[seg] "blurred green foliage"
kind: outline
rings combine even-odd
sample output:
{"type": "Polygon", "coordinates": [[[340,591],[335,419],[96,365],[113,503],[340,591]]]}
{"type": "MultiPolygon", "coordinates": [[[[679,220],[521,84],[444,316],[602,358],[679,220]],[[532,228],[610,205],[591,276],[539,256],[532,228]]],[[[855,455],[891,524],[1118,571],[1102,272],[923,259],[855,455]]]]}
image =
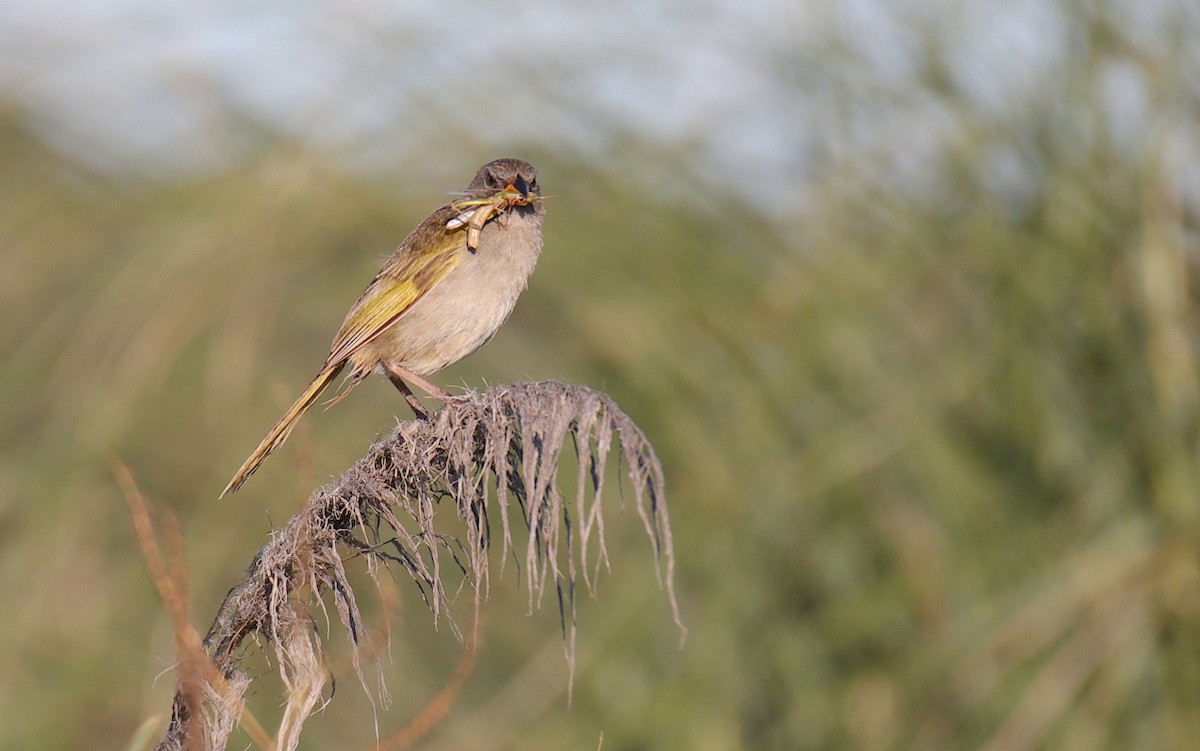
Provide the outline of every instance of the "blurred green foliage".
{"type": "MultiPolygon", "coordinates": [[[[493,585],[479,670],[449,717],[422,748],[558,748],[603,749],[1190,748],[1200,734],[1200,466],[1197,462],[1197,217],[1169,151],[1173,129],[1197,114],[1196,92],[1175,87],[1176,47],[1132,50],[1109,21],[1086,16],[1080,48],[1040,102],[998,114],[967,105],[932,63],[926,81],[955,135],[918,190],[887,172],[907,157],[903,131],[872,154],[826,154],[805,184],[806,205],[761,207],[689,172],[687,156],[626,143],[599,164],[537,149],[511,150],[537,163],[550,195],[545,256],[512,320],[491,345],[438,378],[448,384],[540,378],[582,381],[611,394],[644,428],[665,460],[680,566],[677,585],[690,636],[681,652],[637,522],[629,513],[608,520],[614,570],[580,612],[580,666],[570,707],[555,613],[528,614],[515,575],[493,585]],[[1156,125],[1131,147],[1112,132],[1094,78],[1114,59],[1140,70],[1156,125]],[[1016,164],[1021,178],[997,186],[998,164],[1016,164]],[[659,184],[629,178],[657,166],[659,184]]],[[[349,465],[405,409],[388,384],[368,382],[334,410],[317,413],[233,500],[214,502],[221,485],[317,367],[346,308],[396,242],[455,185],[369,181],[282,137],[264,136],[259,159],[220,176],[153,184],[98,175],[45,148],[16,111],[0,120],[0,564],[8,631],[0,661],[0,748],[122,748],[148,716],[168,712],[173,643],[107,464],[113,456],[129,464],[153,504],[181,518],[196,626],[202,628],[257,549],[315,485],[349,465]]],[[[383,670],[394,704],[377,716],[382,732],[400,727],[449,678],[460,647],[445,629],[434,633],[417,597],[406,589],[383,670]]],[[[369,748],[376,734],[371,706],[346,670],[331,705],[307,725],[304,748],[369,748]]],[[[277,707],[266,662],[253,709],[268,720],[277,707]]],[[[463,179],[492,153],[477,148],[459,164],[463,179]]],[[[829,125],[851,126],[852,105],[829,125]]]]}

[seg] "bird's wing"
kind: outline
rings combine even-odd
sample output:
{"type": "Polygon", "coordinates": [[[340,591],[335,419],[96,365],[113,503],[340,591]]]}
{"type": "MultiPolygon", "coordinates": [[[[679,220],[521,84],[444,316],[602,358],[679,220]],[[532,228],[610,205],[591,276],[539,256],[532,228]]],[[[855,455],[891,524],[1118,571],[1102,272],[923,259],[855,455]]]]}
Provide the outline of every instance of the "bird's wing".
{"type": "Polygon", "coordinates": [[[446,227],[459,213],[453,206],[444,206],[425,219],[404,241],[349,311],[332,345],[327,364],[343,363],[356,351],[374,339],[405,312],[430,289],[462,263],[466,246],[466,231],[461,225],[451,228],[446,227]]]}

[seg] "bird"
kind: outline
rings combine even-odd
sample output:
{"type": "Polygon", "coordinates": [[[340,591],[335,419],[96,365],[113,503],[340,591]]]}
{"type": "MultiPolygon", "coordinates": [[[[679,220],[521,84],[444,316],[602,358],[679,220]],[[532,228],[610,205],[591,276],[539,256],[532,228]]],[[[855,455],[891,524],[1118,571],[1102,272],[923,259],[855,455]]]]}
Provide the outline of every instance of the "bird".
{"type": "Polygon", "coordinates": [[[412,384],[444,403],[449,394],[424,378],[466,357],[489,341],[508,317],[534,269],[541,252],[544,202],[534,166],[516,158],[502,158],[483,164],[460,197],[431,212],[398,246],[347,313],[321,369],[229,481],[220,497],[235,492],[274,450],[283,444],[301,416],[344,369],[350,369],[344,386],[331,403],[336,403],[374,370],[382,372],[399,391],[418,418],[429,419],[429,412],[408,385],[412,384]]]}

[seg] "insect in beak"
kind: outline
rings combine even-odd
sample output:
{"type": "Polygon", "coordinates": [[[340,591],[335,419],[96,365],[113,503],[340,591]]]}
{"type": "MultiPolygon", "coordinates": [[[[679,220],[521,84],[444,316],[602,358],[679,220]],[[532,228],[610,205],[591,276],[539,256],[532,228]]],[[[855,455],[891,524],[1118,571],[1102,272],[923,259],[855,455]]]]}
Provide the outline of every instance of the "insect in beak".
{"type": "Polygon", "coordinates": [[[468,199],[454,203],[453,207],[460,212],[446,222],[446,230],[467,229],[467,247],[472,253],[477,250],[484,225],[495,216],[502,222],[507,220],[506,211],[514,206],[527,206],[539,199],[539,195],[530,193],[531,187],[522,177],[518,176],[500,191],[488,197],[468,199]]]}
{"type": "Polygon", "coordinates": [[[524,200],[528,200],[530,187],[526,181],[518,175],[513,182],[506,186],[505,190],[518,192],[524,200]]]}

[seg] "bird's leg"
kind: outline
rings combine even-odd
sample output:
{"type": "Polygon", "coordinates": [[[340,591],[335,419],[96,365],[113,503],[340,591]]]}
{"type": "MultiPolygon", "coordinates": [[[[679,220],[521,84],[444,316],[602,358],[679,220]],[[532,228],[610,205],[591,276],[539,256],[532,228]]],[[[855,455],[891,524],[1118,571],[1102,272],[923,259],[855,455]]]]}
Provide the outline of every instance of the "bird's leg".
{"type": "Polygon", "coordinates": [[[380,362],[390,381],[401,393],[418,418],[429,420],[430,414],[428,410],[415,395],[406,382],[410,381],[420,388],[444,403],[450,396],[447,392],[406,368],[398,364],[389,362],[380,362]]]}
{"type": "Polygon", "coordinates": [[[429,411],[419,400],[401,377],[397,374],[392,372],[390,368],[385,367],[385,371],[389,379],[395,387],[399,390],[417,418],[425,420],[429,419],[429,411]]]}

